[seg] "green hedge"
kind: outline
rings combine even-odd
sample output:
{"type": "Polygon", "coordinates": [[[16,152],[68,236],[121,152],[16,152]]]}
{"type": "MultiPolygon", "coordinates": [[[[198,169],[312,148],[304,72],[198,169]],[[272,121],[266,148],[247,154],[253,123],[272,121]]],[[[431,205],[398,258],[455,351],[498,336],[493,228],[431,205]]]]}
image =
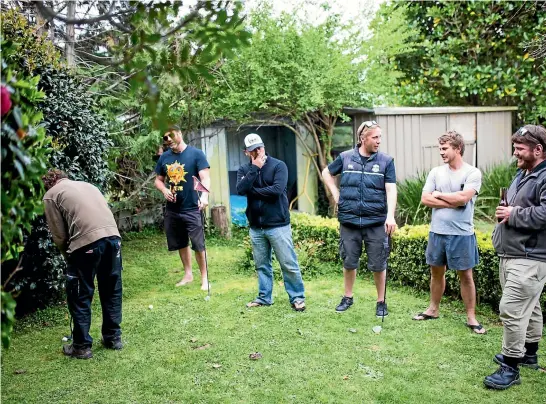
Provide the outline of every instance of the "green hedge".
{"type": "MultiPolygon", "coordinates": [[[[339,225],[337,219],[324,218],[301,213],[293,213],[291,218],[293,237],[303,277],[307,279],[320,274],[335,273],[341,274],[342,267],[338,249],[339,241],[339,225]]],[[[428,224],[418,226],[405,226],[397,231],[392,241],[392,250],[389,261],[389,280],[390,284],[404,285],[425,292],[429,291],[430,270],[425,259],[425,253],[429,229],[428,224]]],[[[478,302],[488,304],[497,309],[502,293],[499,280],[498,271],[499,260],[492,245],[490,234],[477,232],[477,236],[480,259],[480,264],[473,270],[478,302]]],[[[446,275],[446,288],[445,295],[459,299],[460,291],[458,277],[455,271],[448,271],[446,275]]],[[[245,256],[242,267],[247,271],[254,270],[254,265],[250,241],[247,235],[243,241],[245,256]]],[[[361,262],[361,269],[365,269],[366,263],[366,257],[364,253],[361,262]]],[[[278,265],[275,261],[275,276],[280,277],[278,265]]],[[[546,307],[546,294],[541,298],[543,308],[546,307]]],[[[362,270],[358,272],[362,275],[366,272],[362,270]]]]}

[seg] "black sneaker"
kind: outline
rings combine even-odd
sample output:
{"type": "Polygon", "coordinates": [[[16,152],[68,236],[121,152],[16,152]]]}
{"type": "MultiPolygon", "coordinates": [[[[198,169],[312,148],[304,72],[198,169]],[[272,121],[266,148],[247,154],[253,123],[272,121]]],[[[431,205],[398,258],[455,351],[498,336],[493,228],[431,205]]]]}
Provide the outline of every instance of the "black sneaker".
{"type": "MultiPolygon", "coordinates": [[[[534,369],[539,369],[538,360],[538,355],[524,355],[524,357],[520,358],[518,365],[534,369]]],[[[494,357],[493,361],[498,364],[500,365],[505,364],[504,360],[504,356],[502,354],[498,354],[494,357]]]]}
{"type": "Polygon", "coordinates": [[[104,340],[103,338],[102,342],[103,346],[108,349],[119,350],[120,350],[123,348],[123,344],[120,337],[116,339],[112,340],[104,340]]]}
{"type": "Polygon", "coordinates": [[[388,313],[387,304],[383,301],[379,302],[377,302],[376,307],[376,317],[380,318],[388,316],[388,313]]]}
{"type": "Polygon", "coordinates": [[[89,359],[93,357],[92,351],[91,348],[85,348],[79,349],[74,347],[72,343],[68,345],[63,345],[63,351],[64,355],[79,359],[89,359]]]}
{"type": "Polygon", "coordinates": [[[347,309],[353,305],[353,298],[351,297],[344,296],[341,301],[339,305],[336,307],[336,311],[338,312],[342,312],[347,310],[347,309]]]}
{"type": "Polygon", "coordinates": [[[516,384],[520,384],[521,382],[519,370],[513,368],[505,364],[501,364],[497,371],[490,375],[484,378],[484,385],[490,388],[498,390],[504,390],[516,384]]]}

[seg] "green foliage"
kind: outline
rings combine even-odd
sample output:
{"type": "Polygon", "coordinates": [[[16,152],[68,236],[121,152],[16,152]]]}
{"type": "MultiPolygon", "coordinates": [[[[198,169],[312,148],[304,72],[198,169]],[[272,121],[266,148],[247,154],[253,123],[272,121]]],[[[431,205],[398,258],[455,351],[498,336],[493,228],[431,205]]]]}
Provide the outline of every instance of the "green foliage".
{"type": "MultiPolygon", "coordinates": [[[[110,178],[110,173],[107,166],[107,151],[111,144],[108,138],[106,119],[98,112],[96,102],[79,78],[62,69],[57,69],[58,63],[49,56],[53,45],[45,39],[36,35],[36,30],[29,26],[24,17],[10,12],[11,23],[3,27],[3,33],[7,38],[30,47],[25,51],[10,54],[10,60],[19,71],[30,72],[31,66],[34,72],[41,75],[33,78],[32,84],[42,90],[33,99],[31,94],[24,94],[25,99],[33,101],[33,107],[40,110],[35,119],[42,121],[39,142],[32,144],[32,152],[43,157],[47,151],[49,165],[67,172],[70,178],[92,183],[105,192],[110,178]],[[45,147],[51,142],[52,148],[45,147]]],[[[24,313],[62,299],[63,293],[65,262],[52,240],[44,216],[36,216],[43,208],[41,200],[43,187],[39,174],[29,177],[36,190],[31,196],[20,183],[12,185],[21,195],[17,202],[17,208],[24,209],[26,204],[33,204],[35,210],[33,216],[17,215],[18,222],[9,227],[4,225],[4,214],[2,231],[10,229],[18,232],[19,239],[25,241],[24,252],[21,262],[22,269],[10,280],[9,287],[17,293],[18,313],[24,313]]],[[[47,159],[42,157],[40,175],[44,172],[47,159]]],[[[3,169],[9,160],[2,160],[3,175],[8,175],[9,171],[3,169]]],[[[6,269],[15,269],[15,261],[6,264],[6,269]]],[[[21,244],[11,243],[9,247],[22,249],[21,244]]],[[[30,130],[25,139],[32,139],[30,130]]],[[[9,249],[2,248],[2,254],[9,249]]],[[[1,134],[4,139],[4,127],[1,134]]]]}
{"type": "Polygon", "coordinates": [[[524,48],[525,44],[543,37],[546,33],[546,12],[540,2],[531,1],[525,2],[505,1],[483,2],[479,1],[465,2],[437,2],[385,3],[381,6],[388,13],[394,13],[400,8],[407,9],[407,23],[418,31],[420,46],[410,54],[396,56],[395,67],[405,75],[393,89],[400,104],[420,106],[451,105],[474,105],[478,106],[505,105],[518,106],[518,120],[527,123],[538,123],[546,120],[546,64],[531,58],[524,48]]]}
{"type": "MultiPolygon", "coordinates": [[[[309,279],[318,274],[324,274],[330,272],[333,265],[338,265],[341,269],[341,262],[339,256],[339,224],[337,220],[332,218],[323,218],[302,213],[292,213],[291,222],[294,242],[301,267],[303,277],[309,279]]],[[[430,269],[425,260],[425,253],[428,239],[429,225],[408,226],[400,228],[392,239],[392,249],[389,260],[389,282],[393,282],[399,285],[408,286],[415,290],[429,292],[430,269]]],[[[474,277],[478,302],[487,304],[497,309],[502,293],[498,273],[499,259],[492,245],[490,234],[486,233],[476,232],[480,258],[480,262],[474,270],[474,277]]],[[[459,281],[456,271],[446,271],[446,288],[445,295],[458,299],[459,293],[459,281]]],[[[251,245],[248,238],[242,244],[245,251],[241,264],[241,268],[246,271],[254,270],[251,245]]],[[[363,252],[359,273],[365,273],[367,257],[363,252]]],[[[275,276],[280,279],[280,273],[278,263],[275,267],[275,276]]],[[[542,304],[546,303],[546,294],[542,298],[542,304]]]]}
{"type": "Polygon", "coordinates": [[[475,218],[483,221],[496,222],[494,215],[500,200],[500,188],[505,187],[509,187],[516,175],[517,169],[515,162],[510,163],[502,163],[491,166],[482,171],[482,186],[478,197],[476,201],[475,210],[475,218]]]}
{"type": "Polygon", "coordinates": [[[4,38],[11,39],[18,44],[18,52],[12,56],[18,60],[13,62],[19,66],[24,66],[25,70],[32,73],[39,66],[51,66],[55,68],[61,68],[60,58],[60,53],[55,47],[53,43],[47,39],[47,33],[39,34],[37,27],[30,26],[25,16],[14,8],[2,10],[2,30],[4,38]]]}
{"type": "Polygon", "coordinates": [[[12,293],[1,290],[1,338],[2,346],[7,349],[11,342],[11,335],[13,330],[13,326],[15,322],[15,313],[16,303],[13,297],[12,293]]]}
{"type": "Polygon", "coordinates": [[[421,202],[422,191],[425,184],[426,183],[427,173],[421,172],[415,177],[411,177],[406,179],[397,185],[398,192],[397,207],[396,213],[399,225],[409,224],[409,225],[426,223],[430,222],[432,210],[426,206],[422,205],[421,202]]]}
{"type": "MultiPolygon", "coordinates": [[[[1,247],[2,281],[8,278],[12,271],[16,270],[20,253],[24,247],[24,232],[29,231],[31,221],[42,209],[40,198],[43,192],[43,187],[40,178],[46,170],[47,154],[49,150],[44,128],[41,125],[42,115],[37,109],[37,104],[45,95],[37,89],[38,77],[28,77],[14,62],[17,58],[19,47],[12,42],[3,40],[0,36],[2,51],[2,73],[1,77],[2,97],[1,126],[1,166],[2,170],[1,203],[1,247]]],[[[10,336],[13,328],[15,305],[11,289],[6,290],[2,287],[1,295],[2,315],[1,330],[3,346],[7,348],[10,343],[10,336]]]]}

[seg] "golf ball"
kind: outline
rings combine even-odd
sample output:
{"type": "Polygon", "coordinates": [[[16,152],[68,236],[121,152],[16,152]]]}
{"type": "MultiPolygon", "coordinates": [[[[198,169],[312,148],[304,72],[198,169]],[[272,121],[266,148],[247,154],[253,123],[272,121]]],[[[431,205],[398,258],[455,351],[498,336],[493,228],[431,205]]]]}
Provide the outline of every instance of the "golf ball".
{"type": "Polygon", "coordinates": [[[149,305],[148,307],[151,311],[153,309],[153,305],[149,305]]]}
{"type": "Polygon", "coordinates": [[[67,342],[68,340],[68,338],[67,337],[63,337],[62,340],[63,342],[67,342]]]}

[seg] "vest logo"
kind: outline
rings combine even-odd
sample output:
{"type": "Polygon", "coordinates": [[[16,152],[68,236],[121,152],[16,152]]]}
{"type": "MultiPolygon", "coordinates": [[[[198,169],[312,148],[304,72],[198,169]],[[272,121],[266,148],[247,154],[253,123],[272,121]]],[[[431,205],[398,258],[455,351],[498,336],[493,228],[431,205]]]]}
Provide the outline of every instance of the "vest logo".
{"type": "Polygon", "coordinates": [[[379,172],[380,168],[379,170],[379,166],[378,164],[374,164],[372,168],[372,172],[376,173],[379,172]]]}
{"type": "Polygon", "coordinates": [[[348,169],[353,170],[354,168],[355,167],[351,164],[349,164],[348,167],[348,169]]]}

